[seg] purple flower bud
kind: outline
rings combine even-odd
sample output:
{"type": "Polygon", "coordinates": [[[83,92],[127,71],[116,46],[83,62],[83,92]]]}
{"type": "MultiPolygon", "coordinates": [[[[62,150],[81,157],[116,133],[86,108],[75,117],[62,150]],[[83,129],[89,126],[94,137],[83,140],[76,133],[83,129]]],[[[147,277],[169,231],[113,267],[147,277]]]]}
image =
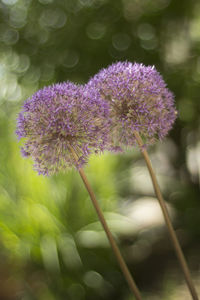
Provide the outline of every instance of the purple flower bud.
{"type": "Polygon", "coordinates": [[[18,136],[24,143],[21,151],[24,157],[31,156],[34,161],[34,167],[39,174],[48,175],[55,173],[61,170],[65,170],[69,167],[75,166],[79,168],[86,162],[91,149],[98,151],[102,150],[104,145],[107,141],[108,122],[105,122],[108,116],[108,104],[102,104],[92,88],[89,90],[85,87],[76,85],[67,81],[66,83],[57,84],[43,88],[37,92],[25,102],[22,110],[19,114],[17,128],[16,132],[18,136]],[[76,162],[69,148],[72,147],[80,159],[76,162]]]}
{"type": "Polygon", "coordinates": [[[172,127],[177,115],[174,105],[174,96],[167,88],[165,83],[161,76],[154,67],[146,66],[137,63],[133,64],[129,62],[117,62],[105,69],[103,69],[88,82],[87,86],[88,88],[96,89],[97,96],[104,103],[109,103],[109,116],[111,119],[111,128],[110,132],[109,143],[106,148],[112,148],[135,145],[135,139],[133,131],[137,131],[141,136],[146,144],[151,144],[155,142],[157,138],[162,139],[172,127]]]}

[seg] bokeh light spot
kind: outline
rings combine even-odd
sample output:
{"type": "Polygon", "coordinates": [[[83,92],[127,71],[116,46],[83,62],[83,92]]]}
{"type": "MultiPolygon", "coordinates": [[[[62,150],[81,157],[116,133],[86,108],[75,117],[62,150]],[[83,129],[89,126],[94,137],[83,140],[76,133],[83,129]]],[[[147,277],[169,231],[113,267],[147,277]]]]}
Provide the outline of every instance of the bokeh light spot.
{"type": "Polygon", "coordinates": [[[68,50],[66,53],[66,54],[63,61],[63,65],[68,68],[72,68],[74,67],[78,64],[79,60],[79,55],[77,51],[73,50],[68,50]]]}
{"type": "Polygon", "coordinates": [[[21,96],[22,96],[21,87],[17,84],[13,87],[15,88],[12,88],[12,84],[11,82],[8,86],[8,88],[7,92],[6,97],[8,101],[16,101],[20,100],[21,96]]]}
{"type": "Polygon", "coordinates": [[[65,7],[68,12],[77,13],[82,7],[81,3],[79,1],[69,0],[68,0],[64,2],[65,6],[65,7]]]}
{"type": "Polygon", "coordinates": [[[144,24],[140,24],[137,31],[139,38],[143,40],[149,40],[155,37],[155,31],[153,27],[152,25],[151,27],[151,25],[147,23],[142,23],[144,24]]]}
{"type": "MultiPolygon", "coordinates": [[[[175,28],[174,30],[174,34],[169,36],[169,40],[166,42],[165,47],[165,59],[167,63],[176,65],[178,64],[185,63],[187,60],[189,56],[190,52],[190,41],[185,31],[179,28],[175,28]]],[[[170,24],[168,31],[169,29],[173,30],[173,24],[170,24]]]]}
{"type": "Polygon", "coordinates": [[[4,61],[6,65],[7,70],[12,71],[16,71],[16,70],[19,65],[19,56],[13,51],[8,51],[4,57],[4,61]]]}
{"type": "Polygon", "coordinates": [[[16,44],[19,38],[19,34],[18,31],[17,31],[13,29],[6,29],[4,32],[3,36],[3,40],[6,45],[12,45],[16,44]]]}
{"type": "Polygon", "coordinates": [[[94,271],[89,271],[85,273],[84,277],[84,281],[87,286],[93,288],[100,288],[102,286],[103,282],[103,277],[98,273],[94,271]]]}
{"type": "MultiPolygon", "coordinates": [[[[131,219],[135,221],[138,227],[138,229],[143,230],[143,229],[152,227],[161,226],[164,224],[164,221],[162,213],[160,209],[159,203],[157,202],[156,198],[150,197],[141,197],[141,198],[133,202],[131,205],[127,206],[126,210],[126,215],[131,219]]],[[[174,212],[172,208],[168,203],[167,205],[170,216],[173,217],[174,213],[174,212]]]]}
{"type": "Polygon", "coordinates": [[[37,83],[35,82],[39,81],[40,77],[40,69],[37,67],[31,66],[25,74],[23,79],[24,83],[37,83]]]}
{"type": "Polygon", "coordinates": [[[128,34],[124,33],[118,33],[114,35],[113,34],[112,41],[113,47],[117,50],[122,51],[127,50],[129,47],[131,43],[131,39],[128,34]]]}
{"type": "Polygon", "coordinates": [[[65,24],[67,19],[66,15],[63,11],[58,9],[56,10],[51,9],[47,9],[42,12],[39,22],[42,27],[46,27],[59,28],[63,27],[65,24]]]}
{"type": "Polygon", "coordinates": [[[94,39],[99,39],[103,37],[106,31],[106,26],[100,23],[93,22],[95,23],[91,23],[87,26],[86,31],[87,34],[89,38],[94,39]]]}
{"type": "Polygon", "coordinates": [[[141,1],[125,0],[123,0],[124,8],[124,15],[125,19],[129,20],[127,21],[132,21],[132,20],[140,18],[141,14],[142,14],[141,1]]]}
{"type": "Polygon", "coordinates": [[[19,56],[19,63],[16,69],[16,70],[18,73],[22,73],[27,71],[30,65],[30,60],[28,56],[24,54],[23,54],[19,56]]]}
{"type": "Polygon", "coordinates": [[[155,37],[154,39],[148,40],[142,40],[141,43],[142,48],[146,49],[147,50],[152,50],[156,48],[158,43],[157,44],[157,40],[155,37]]]}
{"type": "Polygon", "coordinates": [[[27,9],[24,7],[21,6],[17,7],[15,6],[10,9],[10,17],[9,22],[12,27],[17,28],[21,28],[26,24],[27,18],[27,9]]]}

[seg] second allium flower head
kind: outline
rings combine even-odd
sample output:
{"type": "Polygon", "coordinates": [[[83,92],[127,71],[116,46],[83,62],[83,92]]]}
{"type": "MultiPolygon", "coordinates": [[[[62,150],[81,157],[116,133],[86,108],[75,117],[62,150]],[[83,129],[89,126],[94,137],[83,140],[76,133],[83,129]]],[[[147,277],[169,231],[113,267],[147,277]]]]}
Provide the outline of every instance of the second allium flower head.
{"type": "Polygon", "coordinates": [[[155,142],[157,138],[161,139],[166,135],[171,128],[176,118],[177,113],[174,106],[174,96],[166,87],[165,83],[161,76],[153,66],[146,66],[137,63],[133,64],[129,62],[118,62],[102,70],[89,81],[88,86],[95,89],[98,94],[98,97],[105,101],[109,104],[110,111],[109,115],[111,119],[111,124],[110,147],[120,146],[119,147],[134,145],[135,141],[133,131],[137,131],[142,137],[147,145],[155,142]]]}
{"type": "Polygon", "coordinates": [[[30,98],[26,101],[18,118],[17,133],[20,139],[24,137],[24,145],[22,149],[23,156],[32,156],[35,163],[35,169],[40,173],[45,175],[52,174],[72,166],[81,167],[86,161],[88,156],[91,151],[100,152],[106,149],[114,150],[123,148],[124,145],[129,146],[134,144],[135,140],[133,132],[135,130],[144,138],[146,143],[150,143],[154,142],[156,138],[163,138],[171,128],[176,116],[173,94],[168,90],[160,74],[152,67],[147,67],[141,64],[134,64],[127,62],[118,62],[105,69],[102,70],[96,75],[84,86],[78,86],[69,82],[53,85],[38,91],[30,98]],[[70,148],[71,146],[79,157],[78,164],[71,153],[70,148]]]}

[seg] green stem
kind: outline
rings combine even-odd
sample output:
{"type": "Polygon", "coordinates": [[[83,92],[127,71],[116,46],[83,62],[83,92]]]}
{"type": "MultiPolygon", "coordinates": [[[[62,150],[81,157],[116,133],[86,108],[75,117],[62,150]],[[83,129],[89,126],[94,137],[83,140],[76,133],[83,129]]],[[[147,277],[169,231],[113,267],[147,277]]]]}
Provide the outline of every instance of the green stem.
{"type": "MultiPolygon", "coordinates": [[[[114,253],[116,257],[124,276],[128,283],[130,288],[134,295],[137,300],[142,300],[139,290],[136,285],[126,264],[114,239],[111,232],[110,231],[106,221],[102,212],[99,205],[95,195],[91,187],[83,170],[84,169],[79,169],[79,173],[85,186],[87,190],[93,205],[99,218],[99,220],[103,227],[111,246],[114,253]]],[[[69,148],[76,162],[77,162],[78,158],[78,157],[74,149],[70,146],[69,147],[69,148]]]]}
{"type": "Polygon", "coordinates": [[[193,300],[199,300],[198,296],[192,281],[190,272],[188,266],[181,248],[170,220],[169,214],[160,190],[151,162],[149,156],[147,152],[144,148],[143,146],[144,146],[142,139],[138,133],[138,132],[134,131],[134,134],[138,144],[140,148],[145,161],[150,174],[154,189],[154,190],[159,202],[168,230],[170,236],[178,259],[181,267],[184,274],[185,278],[187,284],[193,300]]]}

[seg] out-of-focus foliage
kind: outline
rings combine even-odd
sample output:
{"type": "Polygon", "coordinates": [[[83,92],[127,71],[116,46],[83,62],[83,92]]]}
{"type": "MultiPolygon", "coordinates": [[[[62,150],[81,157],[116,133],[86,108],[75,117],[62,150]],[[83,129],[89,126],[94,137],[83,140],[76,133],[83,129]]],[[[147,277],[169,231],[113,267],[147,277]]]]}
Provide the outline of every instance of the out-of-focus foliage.
{"type": "MultiPolygon", "coordinates": [[[[49,178],[38,176],[32,169],[31,163],[21,158],[18,143],[15,136],[15,120],[22,102],[39,88],[52,83],[68,80],[84,83],[100,69],[118,60],[136,61],[155,66],[161,72],[169,87],[175,93],[179,117],[173,130],[167,140],[150,150],[153,163],[157,171],[161,187],[169,204],[176,229],[197,285],[199,286],[200,195],[199,191],[200,175],[200,124],[199,120],[200,106],[200,5],[199,1],[141,0],[0,0],[0,241],[1,245],[0,256],[0,299],[44,300],[121,299],[131,299],[129,290],[119,270],[86,192],[77,173],[72,171],[49,178]]],[[[86,171],[103,209],[107,220],[118,241],[133,274],[146,299],[188,299],[188,293],[183,286],[183,279],[174,254],[163,225],[163,219],[156,202],[146,169],[137,150],[130,150],[124,155],[105,154],[99,157],[92,157],[86,171]]]]}

